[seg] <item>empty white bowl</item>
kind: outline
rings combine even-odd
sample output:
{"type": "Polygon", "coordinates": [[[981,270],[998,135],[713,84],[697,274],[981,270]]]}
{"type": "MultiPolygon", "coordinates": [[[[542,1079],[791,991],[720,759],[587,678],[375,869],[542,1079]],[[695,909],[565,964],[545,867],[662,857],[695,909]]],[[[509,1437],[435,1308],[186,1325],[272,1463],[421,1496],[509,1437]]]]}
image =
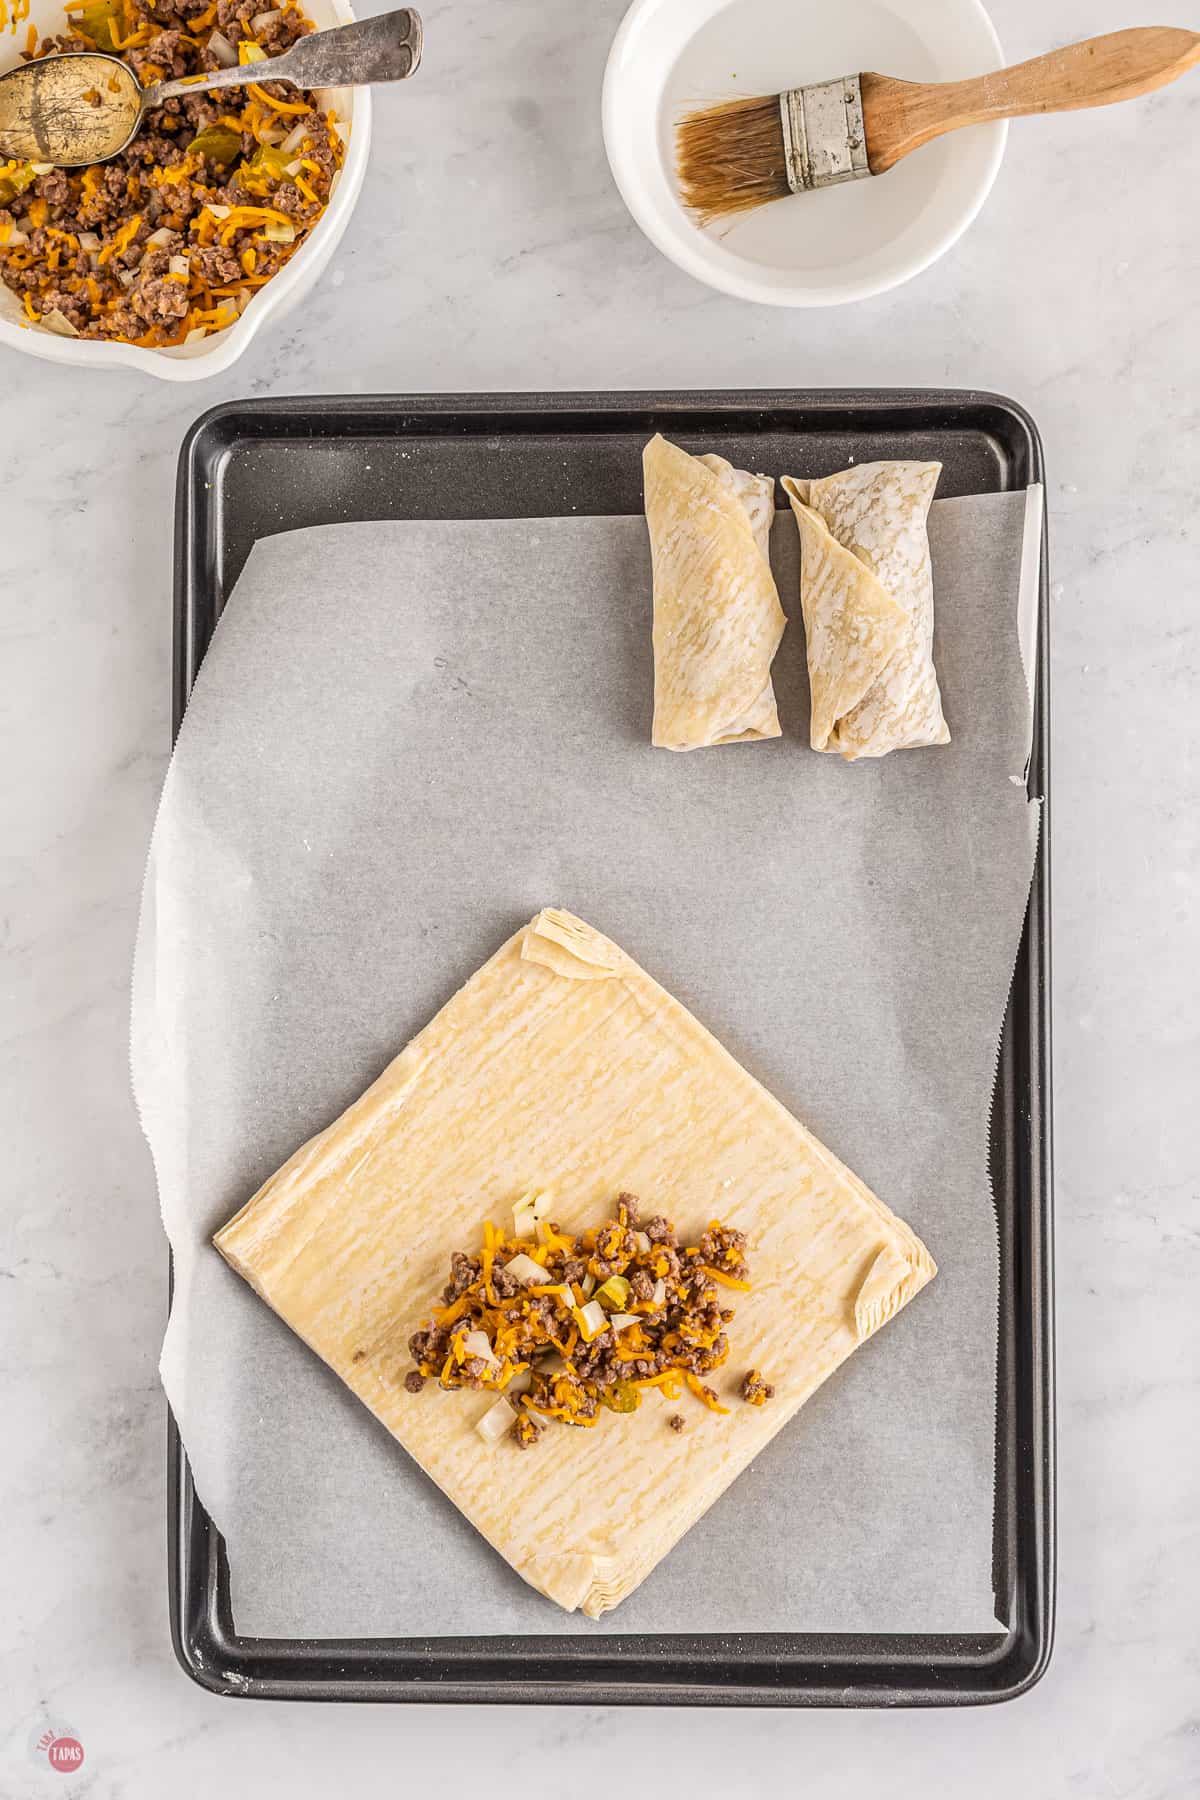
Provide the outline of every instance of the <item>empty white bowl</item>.
{"type": "MultiPolygon", "coordinates": [[[[323,98],[348,128],[345,161],[337,187],[319,223],[281,271],[260,289],[239,319],[231,327],[189,345],[162,349],[60,336],[28,323],[19,298],[0,282],[0,345],[49,361],[94,369],[135,368],[165,380],[186,381],[206,378],[230,368],[264,326],[290,312],[321,275],[345,230],[362,187],[369,149],[371,114],[370,89],[327,89],[323,98]]],[[[29,22],[36,25],[39,37],[61,33],[66,29],[62,0],[33,0],[29,17],[19,25],[16,35],[0,34],[0,69],[17,63],[29,22]]],[[[354,17],[347,0],[300,0],[301,8],[319,30],[348,22],[354,17]]]]}
{"type": "Polygon", "coordinates": [[[693,107],[736,96],[761,95],[868,70],[911,80],[946,81],[981,74],[1003,65],[1000,43],[980,0],[634,0],[613,43],[603,87],[603,131],[612,174],[633,217],[652,242],[678,266],[708,285],[741,298],[774,305],[821,306],[862,299],[898,285],[928,267],[956,241],[978,213],[999,170],[1008,131],[1004,123],[956,132],[912,154],[888,174],[784,199],[747,214],[700,229],[685,211],[677,195],[673,167],[673,128],[677,116],[693,107]]]}

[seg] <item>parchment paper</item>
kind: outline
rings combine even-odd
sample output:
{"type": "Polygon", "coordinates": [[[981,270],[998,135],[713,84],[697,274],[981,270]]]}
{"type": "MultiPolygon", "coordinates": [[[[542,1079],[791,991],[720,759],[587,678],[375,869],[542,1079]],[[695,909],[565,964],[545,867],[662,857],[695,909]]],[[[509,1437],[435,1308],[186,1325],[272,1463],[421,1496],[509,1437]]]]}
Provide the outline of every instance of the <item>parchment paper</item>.
{"type": "Polygon", "coordinates": [[[1030,883],[1037,821],[1023,787],[1031,714],[1018,643],[1025,495],[941,502],[931,516],[937,595],[937,662],[953,744],[853,765],[809,752],[795,525],[778,519],[772,549],[789,626],[774,671],[784,739],[675,755],[651,748],[650,559],[640,517],[327,526],[258,543],[206,657],[167,778],[148,871],[135,974],[133,1074],[175,1257],[175,1295],[161,1368],[201,1495],[228,1543],[236,1627],[249,1635],[300,1636],[579,1632],[994,1630],[991,1578],[997,1251],[986,1151],[996,1047],[1030,883]],[[643,1585],[599,1625],[563,1613],[521,1583],[344,1387],[218,1258],[209,1236],[301,1142],[335,1116],[514,928],[545,904],[565,905],[614,938],[922,1235],[941,1268],[935,1283],[835,1375],[643,1585]]]}

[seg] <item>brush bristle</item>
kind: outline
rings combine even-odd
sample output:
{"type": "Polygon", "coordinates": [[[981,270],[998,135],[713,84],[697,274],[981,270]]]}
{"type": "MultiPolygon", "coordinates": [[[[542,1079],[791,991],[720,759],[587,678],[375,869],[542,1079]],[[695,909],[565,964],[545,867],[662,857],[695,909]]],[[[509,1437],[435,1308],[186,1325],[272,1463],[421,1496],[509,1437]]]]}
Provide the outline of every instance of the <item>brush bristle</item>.
{"type": "Polygon", "coordinates": [[[750,209],[789,194],[779,96],[731,100],[684,116],[676,124],[676,164],[682,202],[701,224],[750,209]]]}

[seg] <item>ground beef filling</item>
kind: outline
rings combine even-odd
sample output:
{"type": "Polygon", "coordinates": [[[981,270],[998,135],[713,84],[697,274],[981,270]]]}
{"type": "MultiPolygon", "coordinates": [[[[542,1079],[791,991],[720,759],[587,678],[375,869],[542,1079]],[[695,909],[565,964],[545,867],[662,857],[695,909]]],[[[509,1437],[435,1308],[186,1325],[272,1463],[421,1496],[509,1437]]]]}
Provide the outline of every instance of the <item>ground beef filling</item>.
{"type": "Polygon", "coordinates": [[[763,1379],[760,1371],[753,1369],[743,1378],[739,1391],[742,1399],[754,1406],[761,1406],[769,1399],[774,1397],[775,1387],[763,1379]]]}
{"type": "MultiPolygon", "coordinates": [[[[745,1235],[714,1220],[693,1246],[680,1246],[672,1222],[658,1214],[642,1222],[637,1198],[621,1193],[611,1220],[575,1238],[552,1222],[538,1223],[536,1238],[512,1236],[486,1223],[479,1255],[454,1252],[441,1308],[408,1341],[418,1380],[434,1376],[445,1389],[489,1390],[505,1396],[516,1415],[507,1434],[521,1449],[536,1445],[544,1421],[554,1420],[579,1427],[594,1426],[602,1412],[631,1413],[657,1390],[669,1402],[687,1390],[714,1412],[728,1413],[716,1389],[703,1379],[728,1363],[733,1308],[720,1305],[721,1289],[749,1289],[745,1235]]],[[[683,1431],[684,1417],[676,1412],[667,1419],[671,1431],[683,1431]]]]}
{"type": "MultiPolygon", "coordinates": [[[[323,213],[344,156],[340,135],[313,95],[267,79],[253,87],[171,100],[150,112],[133,143],[113,161],[73,171],[0,160],[0,278],[19,299],[30,322],[84,337],[168,346],[227,327],[294,253],[323,213]]],[[[244,61],[282,54],[313,27],[293,4],[267,9],[257,0],[88,0],[69,9],[69,30],[28,45],[26,60],[66,51],[97,49],[120,55],[144,83],[214,70],[235,54],[244,61]]]]}

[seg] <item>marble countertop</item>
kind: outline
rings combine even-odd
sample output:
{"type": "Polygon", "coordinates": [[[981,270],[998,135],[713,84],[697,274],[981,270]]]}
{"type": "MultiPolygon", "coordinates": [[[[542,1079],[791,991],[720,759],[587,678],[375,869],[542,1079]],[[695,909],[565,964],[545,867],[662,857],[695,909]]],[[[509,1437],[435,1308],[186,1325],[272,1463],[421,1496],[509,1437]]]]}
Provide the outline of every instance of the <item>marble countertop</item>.
{"type": "MultiPolygon", "coordinates": [[[[0,594],[0,1037],[7,1176],[0,1234],[5,1591],[0,1632],[0,1796],[12,1800],[58,1791],[110,1800],[252,1791],[261,1796],[406,1793],[482,1756],[497,1800],[590,1766],[736,1797],[764,1792],[772,1778],[837,1795],[956,1793],[1173,1800],[1200,1787],[1197,1381],[1200,808],[1200,423],[1195,198],[1200,76],[1132,107],[1015,128],[996,190],[970,235],[933,271],[890,297],[829,314],[760,310],[708,293],[662,260],[631,226],[607,173],[597,120],[600,73],[622,0],[580,8],[534,0],[430,2],[427,70],[396,107],[382,102],[367,192],[332,267],[304,312],[264,336],[229,376],[191,388],[79,373],[4,354],[4,578],[0,594]],[[746,1714],[269,1707],[220,1702],[185,1681],[168,1646],[164,1562],[164,1408],[156,1376],[166,1274],[151,1168],[127,1091],[128,969],[145,848],[169,747],[171,519],[175,456],[185,427],[207,405],[248,393],[722,386],[982,386],[1028,405],[1046,437],[1053,561],[1053,749],[1060,1474],[1058,1649],[1044,1683],[1016,1705],[962,1714],[746,1714]],[[27,1745],[47,1719],[75,1727],[86,1765],[66,1779],[34,1764],[27,1745]]],[[[1129,0],[1060,0],[1053,11],[993,0],[998,31],[1013,58],[1132,21],[1129,0]]],[[[1187,22],[1168,4],[1155,22],[1187,22]]]]}

